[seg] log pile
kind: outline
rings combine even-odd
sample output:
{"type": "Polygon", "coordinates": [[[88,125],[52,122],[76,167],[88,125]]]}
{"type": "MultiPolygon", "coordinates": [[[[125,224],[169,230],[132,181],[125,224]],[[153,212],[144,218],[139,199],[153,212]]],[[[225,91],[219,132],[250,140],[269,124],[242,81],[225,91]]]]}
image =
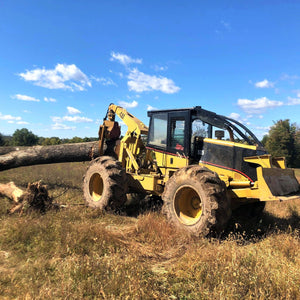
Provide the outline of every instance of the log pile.
{"type": "Polygon", "coordinates": [[[5,184],[0,184],[0,194],[6,196],[14,202],[14,207],[10,211],[10,213],[15,213],[19,212],[21,214],[25,212],[37,211],[44,214],[48,210],[57,206],[52,203],[52,199],[49,197],[47,187],[40,182],[40,181],[33,183],[29,183],[26,190],[21,189],[12,182],[5,184]]]}

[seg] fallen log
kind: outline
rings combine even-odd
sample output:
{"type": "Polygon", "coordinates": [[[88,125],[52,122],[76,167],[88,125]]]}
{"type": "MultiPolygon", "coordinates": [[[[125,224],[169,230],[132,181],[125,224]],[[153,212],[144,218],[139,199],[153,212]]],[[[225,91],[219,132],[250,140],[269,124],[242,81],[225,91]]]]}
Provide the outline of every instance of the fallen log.
{"type": "Polygon", "coordinates": [[[28,148],[30,147],[18,146],[1,146],[0,149],[0,155],[4,155],[11,152],[16,151],[23,150],[28,148]]]}
{"type": "Polygon", "coordinates": [[[18,212],[23,213],[26,209],[26,211],[30,211],[34,210],[43,213],[47,210],[53,207],[56,207],[56,205],[53,205],[52,200],[48,194],[47,186],[43,185],[40,181],[33,183],[29,183],[26,190],[21,189],[12,182],[5,184],[0,184],[0,194],[5,196],[14,201],[15,205],[9,212],[12,213],[18,212]]]}
{"type": "Polygon", "coordinates": [[[91,160],[99,156],[99,151],[98,142],[88,142],[84,143],[65,144],[46,146],[35,146],[17,150],[4,155],[0,155],[0,171],[19,167],[32,165],[43,164],[66,162],[87,161],[91,160]]]}

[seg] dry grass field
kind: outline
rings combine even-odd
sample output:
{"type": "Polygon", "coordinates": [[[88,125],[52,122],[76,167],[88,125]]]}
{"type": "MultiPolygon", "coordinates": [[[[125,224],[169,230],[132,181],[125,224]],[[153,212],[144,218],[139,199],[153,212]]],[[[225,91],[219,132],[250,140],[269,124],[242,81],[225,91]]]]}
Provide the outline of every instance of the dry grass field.
{"type": "MultiPolygon", "coordinates": [[[[220,239],[195,239],[171,227],[159,212],[145,212],[135,217],[110,215],[85,207],[81,190],[82,178],[88,163],[69,163],[27,167],[0,172],[0,182],[14,181],[19,186],[26,187],[27,183],[42,179],[47,186],[54,201],[68,206],[58,211],[50,211],[43,215],[33,213],[29,215],[8,215],[7,211],[11,204],[6,198],[0,198],[0,299],[207,299],[300,299],[300,201],[268,203],[262,216],[254,220],[242,221],[236,218],[231,221],[226,232],[220,239]]],[[[300,179],[300,173],[298,169],[296,174],[300,179]]]]}

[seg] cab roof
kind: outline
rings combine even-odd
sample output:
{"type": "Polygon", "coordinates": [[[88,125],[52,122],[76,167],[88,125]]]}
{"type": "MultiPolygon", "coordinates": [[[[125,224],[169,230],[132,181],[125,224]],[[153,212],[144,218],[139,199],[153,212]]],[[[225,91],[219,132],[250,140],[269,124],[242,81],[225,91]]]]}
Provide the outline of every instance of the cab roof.
{"type": "Polygon", "coordinates": [[[157,110],[152,110],[147,112],[148,116],[149,117],[154,114],[170,112],[175,112],[192,111],[198,111],[202,110],[201,106],[194,106],[196,107],[188,108],[173,109],[157,110]]]}

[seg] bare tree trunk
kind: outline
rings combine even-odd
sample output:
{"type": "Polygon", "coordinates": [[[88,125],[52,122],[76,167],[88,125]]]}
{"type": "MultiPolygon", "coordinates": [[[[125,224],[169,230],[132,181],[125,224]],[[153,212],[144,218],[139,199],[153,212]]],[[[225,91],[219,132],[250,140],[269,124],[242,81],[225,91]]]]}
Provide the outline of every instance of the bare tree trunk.
{"type": "Polygon", "coordinates": [[[64,162],[87,161],[91,160],[99,156],[99,151],[98,142],[86,142],[88,143],[83,143],[65,144],[49,146],[35,146],[22,149],[8,153],[4,155],[0,155],[0,171],[18,167],[23,166],[54,163],[64,162]]]}

